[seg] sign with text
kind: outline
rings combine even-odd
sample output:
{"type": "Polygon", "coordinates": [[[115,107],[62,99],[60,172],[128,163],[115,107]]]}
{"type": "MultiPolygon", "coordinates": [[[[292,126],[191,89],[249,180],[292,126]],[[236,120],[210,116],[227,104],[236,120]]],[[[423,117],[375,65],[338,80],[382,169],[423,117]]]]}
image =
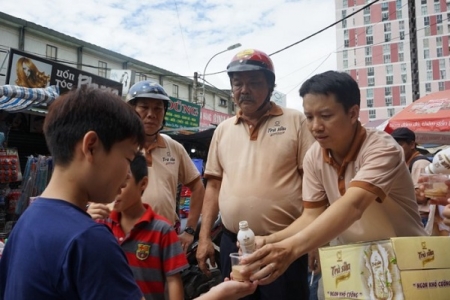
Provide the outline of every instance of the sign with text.
{"type": "Polygon", "coordinates": [[[10,54],[7,74],[6,75],[6,84],[15,85],[30,88],[44,88],[50,85],[55,85],[59,87],[60,95],[74,88],[85,85],[106,90],[121,96],[122,88],[122,83],[118,82],[75,68],[50,60],[15,49],[11,49],[10,54]]]}
{"type": "Polygon", "coordinates": [[[168,110],[165,119],[166,123],[166,127],[171,128],[198,127],[199,126],[200,114],[201,106],[193,103],[172,97],[170,97],[170,102],[168,110]]]}
{"type": "Polygon", "coordinates": [[[205,127],[213,125],[217,125],[223,121],[231,117],[231,115],[215,111],[208,109],[202,108],[201,111],[200,123],[200,127],[205,127]]]}

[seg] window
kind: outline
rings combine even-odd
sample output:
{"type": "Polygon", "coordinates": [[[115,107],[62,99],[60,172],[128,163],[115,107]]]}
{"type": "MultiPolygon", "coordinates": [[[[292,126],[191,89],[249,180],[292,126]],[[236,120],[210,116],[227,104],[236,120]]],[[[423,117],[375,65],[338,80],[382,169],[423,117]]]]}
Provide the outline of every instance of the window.
{"type": "Polygon", "coordinates": [[[57,59],[57,47],[50,45],[47,44],[46,49],[46,58],[52,59],[55,60],[57,59]]]}
{"type": "Polygon", "coordinates": [[[348,58],[348,51],[347,50],[343,50],[343,58],[346,59],[348,58]]]}
{"type": "Polygon", "coordinates": [[[366,36],[366,44],[368,45],[373,44],[373,36],[366,36]]]}
{"type": "Polygon", "coordinates": [[[392,117],[395,113],[395,109],[393,108],[389,108],[387,109],[388,117],[392,117]]]}
{"type": "Polygon", "coordinates": [[[371,24],[371,22],[370,15],[365,15],[364,18],[364,23],[365,25],[370,24],[371,24]]]}
{"type": "Polygon", "coordinates": [[[436,45],[438,46],[442,46],[443,45],[442,41],[442,37],[441,36],[437,36],[439,37],[436,37],[436,45]]]}
{"type": "Polygon", "coordinates": [[[386,65],[386,74],[391,75],[389,74],[393,74],[393,65],[386,65]]]}
{"type": "Polygon", "coordinates": [[[387,2],[383,2],[382,5],[382,11],[388,11],[389,7],[388,5],[390,4],[387,2]]]}
{"type": "Polygon", "coordinates": [[[427,15],[428,14],[427,11],[427,6],[421,6],[421,14],[423,15],[427,15]]]}
{"type": "Polygon", "coordinates": [[[392,97],[390,96],[386,97],[385,98],[385,106],[392,106],[392,97]]]}
{"type": "Polygon", "coordinates": [[[372,65],[372,57],[365,57],[365,64],[366,66],[371,65],[372,65]]]}
{"type": "Polygon", "coordinates": [[[441,24],[443,20],[442,15],[437,15],[436,18],[436,22],[437,24],[441,24]]]}
{"type": "Polygon", "coordinates": [[[439,89],[439,91],[443,91],[445,88],[444,82],[440,82],[438,83],[439,89]]]}
{"type": "Polygon", "coordinates": [[[344,47],[349,47],[349,40],[347,39],[348,40],[344,40],[344,47]]]}
{"type": "Polygon", "coordinates": [[[369,99],[365,100],[367,101],[367,107],[372,108],[373,106],[373,99],[369,99]]]}
{"type": "Polygon", "coordinates": [[[365,47],[365,55],[368,56],[372,56],[372,47],[365,47]]]}
{"type": "Polygon", "coordinates": [[[102,77],[106,77],[107,75],[107,63],[102,61],[98,61],[98,75],[102,77]]]}
{"type": "Polygon", "coordinates": [[[404,30],[405,28],[404,24],[404,20],[400,20],[399,23],[399,28],[400,30],[404,30]]]}
{"type": "Polygon", "coordinates": [[[400,95],[400,105],[406,105],[406,95],[400,95]]]}
{"type": "Polygon", "coordinates": [[[370,5],[368,8],[367,6],[364,10],[364,15],[370,15],[370,5]]]}
{"type": "Polygon", "coordinates": [[[347,27],[347,20],[346,19],[342,21],[342,27],[345,28],[347,27]]]}
{"type": "Polygon", "coordinates": [[[389,54],[385,55],[383,55],[383,59],[384,63],[390,63],[391,61],[391,55],[389,54]]]}
{"type": "Polygon", "coordinates": [[[392,87],[385,87],[385,96],[389,96],[392,95],[392,87]]]}
{"type": "Polygon", "coordinates": [[[421,0],[421,5],[426,5],[427,4],[427,0],[421,0]]]}
{"type": "Polygon", "coordinates": [[[372,35],[373,33],[373,27],[371,26],[367,26],[366,29],[366,35],[372,35]]]}
{"type": "Polygon", "coordinates": [[[402,83],[406,83],[407,81],[407,74],[403,74],[401,75],[402,81],[402,83]]]}
{"type": "Polygon", "coordinates": [[[386,78],[386,84],[389,85],[389,84],[393,84],[393,75],[387,75],[386,78]]]}
{"type": "Polygon", "coordinates": [[[443,50],[440,46],[440,48],[437,48],[437,57],[442,57],[443,55],[443,50]]]}
{"type": "Polygon", "coordinates": [[[406,73],[407,69],[406,63],[402,63],[401,66],[401,73],[406,73]]]}
{"type": "Polygon", "coordinates": [[[445,80],[446,78],[446,70],[440,70],[440,78],[441,80],[445,80]]]}
{"type": "Polygon", "coordinates": [[[223,107],[227,107],[227,100],[222,98],[220,98],[220,102],[219,106],[223,107]]]}
{"type": "Polygon", "coordinates": [[[382,21],[384,21],[388,20],[389,16],[389,13],[387,11],[383,11],[382,14],[382,21]]]}
{"type": "Polygon", "coordinates": [[[406,90],[406,86],[405,85],[401,85],[400,88],[400,94],[405,94],[406,90]]]}
{"type": "Polygon", "coordinates": [[[348,39],[349,36],[347,28],[345,31],[344,29],[344,39],[348,39]]]}
{"type": "Polygon", "coordinates": [[[347,8],[348,6],[348,0],[343,0],[343,8],[347,8]]]}
{"type": "Polygon", "coordinates": [[[139,77],[138,77],[140,82],[141,81],[147,80],[147,76],[145,74],[141,73],[139,73],[139,77]]]}
{"type": "Polygon", "coordinates": [[[402,62],[404,61],[404,53],[399,53],[399,61],[402,62]]]}
{"type": "Polygon", "coordinates": [[[401,11],[400,9],[396,11],[396,17],[397,19],[401,19],[402,17],[402,9],[401,11]]]}
{"type": "Polygon", "coordinates": [[[373,90],[372,88],[368,88],[367,90],[366,88],[366,98],[373,98],[373,90]]]}
{"type": "Polygon", "coordinates": [[[369,77],[368,80],[368,86],[374,86],[375,85],[375,81],[373,77],[369,77]]]}
{"type": "Polygon", "coordinates": [[[430,70],[428,71],[427,72],[427,81],[431,81],[432,79],[432,71],[430,70]]]}
{"type": "Polygon", "coordinates": [[[432,70],[432,62],[429,60],[427,60],[426,63],[426,70],[432,70]]]}
{"type": "Polygon", "coordinates": [[[431,30],[429,26],[425,27],[424,33],[425,31],[425,36],[430,36],[431,34],[431,30]]]}
{"type": "Polygon", "coordinates": [[[405,36],[405,35],[404,31],[400,31],[400,40],[404,40],[405,36]]]}
{"type": "Polygon", "coordinates": [[[344,69],[348,69],[348,60],[343,60],[343,67],[344,69]]]}
{"type": "Polygon", "coordinates": [[[431,83],[427,83],[426,82],[425,87],[426,92],[429,92],[427,93],[431,92],[431,83]]]}
{"type": "Polygon", "coordinates": [[[428,59],[430,57],[429,52],[430,52],[429,49],[424,49],[424,59],[428,59]]]}
{"type": "Polygon", "coordinates": [[[445,68],[445,59],[439,59],[439,66],[440,70],[446,69],[445,68]]]}
{"type": "Polygon", "coordinates": [[[391,39],[391,33],[385,33],[384,36],[385,42],[389,42],[391,39]]]}
{"type": "Polygon", "coordinates": [[[404,46],[403,42],[399,42],[398,45],[398,50],[399,52],[403,52],[404,48],[404,46]]]}
{"type": "Polygon", "coordinates": [[[173,84],[172,87],[172,96],[178,98],[179,94],[179,86],[175,84],[173,84]]]}
{"type": "Polygon", "coordinates": [[[440,7],[440,3],[434,3],[434,12],[437,13],[441,12],[440,7]]]}
{"type": "Polygon", "coordinates": [[[383,54],[390,54],[390,46],[389,44],[385,44],[384,46],[383,44],[383,54]]]}
{"type": "Polygon", "coordinates": [[[441,24],[437,24],[437,34],[443,34],[443,25],[441,24]]]}
{"type": "Polygon", "coordinates": [[[384,32],[390,32],[391,30],[391,23],[385,23],[384,26],[384,32]]]}
{"type": "Polygon", "coordinates": [[[429,48],[429,39],[428,38],[424,38],[423,41],[423,45],[424,49],[429,48]]]}
{"type": "Polygon", "coordinates": [[[374,67],[369,67],[367,68],[368,72],[368,76],[374,76],[374,67]]]}
{"type": "Polygon", "coordinates": [[[370,111],[369,109],[369,119],[376,119],[376,111],[375,109],[371,109],[370,111]]]}
{"type": "Polygon", "coordinates": [[[430,24],[430,20],[429,16],[425,17],[424,18],[424,26],[429,26],[430,24]]]}
{"type": "Polygon", "coordinates": [[[396,0],[396,7],[397,9],[401,9],[402,5],[402,1],[400,0],[396,0]]]}

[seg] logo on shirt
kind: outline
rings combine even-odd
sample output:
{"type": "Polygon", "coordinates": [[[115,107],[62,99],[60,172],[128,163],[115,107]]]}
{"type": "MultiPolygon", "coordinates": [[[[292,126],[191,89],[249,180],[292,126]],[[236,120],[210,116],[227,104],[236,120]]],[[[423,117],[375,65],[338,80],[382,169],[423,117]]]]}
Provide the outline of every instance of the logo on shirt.
{"type": "Polygon", "coordinates": [[[162,159],[164,164],[166,165],[175,164],[176,159],[172,157],[171,158],[171,154],[169,150],[164,157],[162,159]]]}
{"type": "Polygon", "coordinates": [[[143,260],[147,259],[150,253],[150,248],[151,246],[147,244],[138,244],[137,246],[136,255],[137,259],[142,260],[143,260]]]}
{"type": "Polygon", "coordinates": [[[280,135],[285,133],[287,129],[287,128],[281,125],[280,122],[281,121],[275,121],[273,127],[269,127],[267,130],[267,133],[271,136],[276,135],[280,135]]]}

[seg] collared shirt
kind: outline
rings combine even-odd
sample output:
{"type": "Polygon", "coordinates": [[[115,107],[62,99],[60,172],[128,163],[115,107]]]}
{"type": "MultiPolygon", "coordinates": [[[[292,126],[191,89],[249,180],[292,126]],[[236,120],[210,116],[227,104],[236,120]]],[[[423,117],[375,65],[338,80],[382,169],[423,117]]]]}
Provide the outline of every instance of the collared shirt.
{"type": "Polygon", "coordinates": [[[421,223],[415,198],[414,188],[409,171],[404,162],[403,151],[391,136],[382,131],[366,129],[359,124],[349,152],[340,166],[333,160],[328,150],[321,148],[319,144],[315,143],[305,156],[304,165],[303,198],[305,207],[311,208],[331,205],[344,195],[348,187],[356,187],[364,189],[376,195],[376,201],[367,208],[361,219],[354,223],[338,237],[338,242],[342,244],[383,239],[399,236],[414,236],[426,234],[421,223]]]}

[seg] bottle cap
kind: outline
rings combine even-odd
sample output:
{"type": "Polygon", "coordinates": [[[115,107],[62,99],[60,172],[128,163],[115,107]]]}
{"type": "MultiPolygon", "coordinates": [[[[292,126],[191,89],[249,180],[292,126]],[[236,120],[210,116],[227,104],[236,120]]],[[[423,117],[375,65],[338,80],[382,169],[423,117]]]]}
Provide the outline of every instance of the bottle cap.
{"type": "Polygon", "coordinates": [[[239,224],[239,228],[242,229],[247,229],[248,227],[248,222],[246,221],[240,221],[239,224]]]}

